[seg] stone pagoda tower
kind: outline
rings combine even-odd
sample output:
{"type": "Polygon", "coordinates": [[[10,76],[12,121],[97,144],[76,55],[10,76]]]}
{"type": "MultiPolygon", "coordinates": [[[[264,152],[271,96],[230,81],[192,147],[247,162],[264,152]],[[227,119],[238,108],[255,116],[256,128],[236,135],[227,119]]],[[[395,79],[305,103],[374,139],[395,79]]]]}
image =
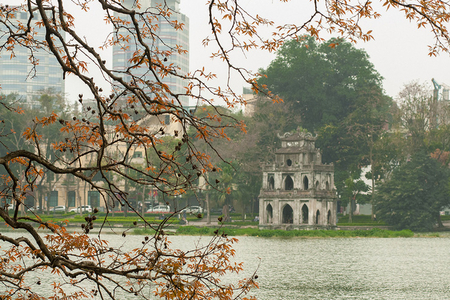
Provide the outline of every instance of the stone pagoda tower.
{"type": "Polygon", "coordinates": [[[286,133],[280,137],[282,145],[280,149],[276,150],[274,162],[263,166],[263,183],[259,198],[260,228],[278,228],[293,229],[332,228],[336,226],[337,205],[336,192],[334,186],[334,168],[332,164],[327,165],[322,163],[320,150],[315,147],[316,138],[309,133],[297,132],[293,133],[286,133]]]}

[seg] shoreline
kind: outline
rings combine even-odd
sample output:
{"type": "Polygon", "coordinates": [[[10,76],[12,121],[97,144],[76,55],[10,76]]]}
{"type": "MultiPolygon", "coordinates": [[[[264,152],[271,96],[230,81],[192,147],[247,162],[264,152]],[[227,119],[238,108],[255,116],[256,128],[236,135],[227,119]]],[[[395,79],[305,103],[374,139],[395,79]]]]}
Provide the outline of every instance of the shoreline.
{"type": "MultiPolygon", "coordinates": [[[[409,230],[396,231],[391,229],[387,226],[363,226],[356,224],[353,226],[336,226],[335,229],[295,229],[291,230],[279,229],[261,229],[256,225],[233,225],[233,223],[220,224],[216,221],[207,224],[202,220],[190,221],[188,225],[170,224],[163,230],[169,235],[198,236],[213,236],[216,229],[225,234],[231,236],[277,237],[284,238],[335,238],[346,237],[351,238],[376,237],[380,238],[387,237],[391,238],[396,237],[414,237],[418,238],[423,237],[450,237],[450,221],[442,228],[436,228],[436,230],[431,232],[413,232],[409,230]]],[[[149,235],[154,233],[154,229],[146,228],[141,224],[136,226],[129,224],[106,224],[101,229],[102,234],[121,234],[125,233],[128,235],[149,235]]],[[[65,227],[69,233],[82,233],[81,223],[78,222],[74,223],[69,222],[65,227]]],[[[13,229],[5,224],[0,224],[1,232],[22,231],[21,229],[13,229]]],[[[89,234],[99,234],[101,223],[95,223],[93,228],[89,234]]],[[[51,232],[48,230],[39,230],[44,233],[51,232]]],[[[159,224],[154,224],[156,228],[159,224]]],[[[61,222],[54,222],[57,224],[61,222]]]]}

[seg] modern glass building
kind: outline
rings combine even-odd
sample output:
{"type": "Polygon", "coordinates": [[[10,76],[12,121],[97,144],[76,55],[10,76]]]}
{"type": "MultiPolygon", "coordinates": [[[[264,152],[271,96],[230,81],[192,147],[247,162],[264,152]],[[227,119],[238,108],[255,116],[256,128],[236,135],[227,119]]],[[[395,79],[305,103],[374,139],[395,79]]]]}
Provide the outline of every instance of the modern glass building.
{"type": "MultiPolygon", "coordinates": [[[[152,51],[168,51],[171,49],[176,49],[178,45],[184,50],[189,51],[189,21],[188,17],[179,12],[179,8],[180,0],[140,0],[141,7],[140,11],[148,10],[155,12],[156,5],[167,5],[172,11],[170,18],[166,19],[160,17],[151,21],[152,29],[155,29],[154,34],[157,38],[152,38],[150,35],[146,37],[145,41],[152,51]],[[176,21],[184,24],[183,30],[176,30],[169,21],[176,21]]],[[[138,69],[128,69],[131,66],[130,59],[135,51],[139,48],[134,40],[130,40],[127,44],[120,44],[113,46],[113,69],[119,72],[129,70],[133,75],[151,81],[155,79],[149,70],[142,67],[138,69]]],[[[167,58],[166,65],[172,64],[177,67],[177,74],[187,74],[189,70],[189,53],[184,54],[174,53],[167,58]]],[[[178,94],[182,94],[186,91],[183,87],[187,84],[182,79],[175,76],[169,75],[161,79],[164,84],[168,85],[172,92],[178,94]]],[[[124,4],[129,8],[138,9],[134,7],[135,0],[125,0],[124,4]]],[[[180,99],[183,106],[189,106],[189,101],[188,97],[181,96],[180,99]]],[[[122,78],[127,82],[131,82],[131,76],[124,73],[119,73],[122,78]]]]}
{"type": "MultiPolygon", "coordinates": [[[[30,61],[30,50],[17,44],[13,52],[5,51],[0,52],[0,94],[7,95],[13,93],[17,93],[21,102],[25,105],[32,108],[38,109],[40,106],[36,99],[39,97],[39,92],[45,90],[50,90],[54,93],[58,93],[65,94],[62,70],[54,56],[43,48],[37,50],[34,55],[38,62],[36,66],[36,72],[33,71],[33,66],[30,61]]],[[[13,21],[26,23],[28,16],[27,12],[17,12],[13,21]]],[[[40,40],[44,40],[45,29],[34,26],[34,30],[37,32],[37,36],[40,40]]],[[[3,34],[4,29],[0,23],[0,45],[6,41],[7,36],[3,34]]]]}

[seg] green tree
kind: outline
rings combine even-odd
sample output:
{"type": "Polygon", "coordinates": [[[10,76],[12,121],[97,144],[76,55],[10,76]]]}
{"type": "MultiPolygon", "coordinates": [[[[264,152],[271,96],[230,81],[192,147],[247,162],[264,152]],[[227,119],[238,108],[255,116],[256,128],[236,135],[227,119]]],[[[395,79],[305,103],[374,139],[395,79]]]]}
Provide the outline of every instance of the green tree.
{"type": "Polygon", "coordinates": [[[336,188],[341,191],[340,193],[341,205],[345,207],[345,206],[349,205],[349,223],[352,223],[353,212],[355,207],[356,203],[365,203],[367,198],[365,193],[370,189],[365,182],[361,178],[361,171],[362,170],[358,169],[353,172],[339,172],[335,173],[335,178],[339,179],[336,183],[336,188]]]}
{"type": "MultiPolygon", "coordinates": [[[[6,95],[0,94],[0,155],[4,156],[11,152],[21,149],[25,149],[32,152],[32,147],[21,134],[27,127],[31,125],[34,114],[28,110],[24,110],[18,106],[19,100],[19,96],[16,94],[12,94],[6,95]]],[[[20,175],[19,180],[22,185],[26,180],[23,175],[24,167],[21,165],[12,164],[10,167],[12,171],[20,175]]],[[[8,170],[4,166],[0,166],[0,176],[8,176],[8,170]]],[[[7,204],[11,204],[10,199],[2,198],[0,204],[3,208],[7,204]]],[[[2,189],[7,186],[3,180],[0,184],[2,189]]],[[[25,204],[28,206],[34,206],[29,203],[25,204]]]]}
{"type": "Polygon", "coordinates": [[[379,185],[375,196],[376,210],[377,215],[388,224],[396,229],[410,229],[414,231],[428,231],[433,229],[435,224],[439,222],[439,211],[450,204],[449,183],[449,171],[447,167],[441,165],[437,160],[432,158],[422,151],[412,155],[411,160],[402,164],[402,165],[395,169],[391,177],[379,185]]]}
{"type": "MultiPolygon", "coordinates": [[[[364,50],[356,49],[352,44],[341,39],[332,39],[323,43],[318,43],[313,37],[300,37],[298,42],[294,40],[286,42],[277,53],[277,57],[271,63],[266,70],[260,70],[263,75],[259,80],[260,83],[266,85],[267,89],[282,98],[287,106],[290,113],[301,117],[301,126],[314,133],[321,127],[331,124],[335,125],[343,120],[366,100],[362,95],[365,91],[375,91],[381,94],[381,77],[375,69],[364,50]]],[[[286,124],[285,131],[296,129],[299,124],[286,124]]]]}

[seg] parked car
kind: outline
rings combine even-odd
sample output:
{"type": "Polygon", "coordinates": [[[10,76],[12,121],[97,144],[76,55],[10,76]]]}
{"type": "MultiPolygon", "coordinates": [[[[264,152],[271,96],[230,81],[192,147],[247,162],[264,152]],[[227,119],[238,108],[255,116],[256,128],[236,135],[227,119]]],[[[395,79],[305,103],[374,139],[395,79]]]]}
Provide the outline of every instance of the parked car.
{"type": "Polygon", "coordinates": [[[185,212],[189,214],[199,214],[203,213],[203,208],[200,206],[191,206],[186,208],[181,211],[183,213],[185,212]]]}
{"type": "MultiPolygon", "coordinates": [[[[92,212],[92,209],[90,205],[83,205],[85,206],[81,206],[81,211],[84,212],[92,212]]],[[[80,207],[76,208],[73,208],[68,211],[70,212],[74,212],[79,213],[80,211],[80,207]]]]}
{"type": "Polygon", "coordinates": [[[148,209],[147,212],[157,213],[164,212],[170,212],[170,206],[168,205],[158,205],[154,207],[148,209]]]}
{"type": "Polygon", "coordinates": [[[51,209],[51,211],[58,212],[64,212],[66,211],[66,207],[63,205],[59,206],[56,206],[51,209]]]}
{"type": "Polygon", "coordinates": [[[27,208],[25,209],[31,211],[33,212],[36,211],[39,211],[39,206],[33,207],[35,206],[27,208]]]}

